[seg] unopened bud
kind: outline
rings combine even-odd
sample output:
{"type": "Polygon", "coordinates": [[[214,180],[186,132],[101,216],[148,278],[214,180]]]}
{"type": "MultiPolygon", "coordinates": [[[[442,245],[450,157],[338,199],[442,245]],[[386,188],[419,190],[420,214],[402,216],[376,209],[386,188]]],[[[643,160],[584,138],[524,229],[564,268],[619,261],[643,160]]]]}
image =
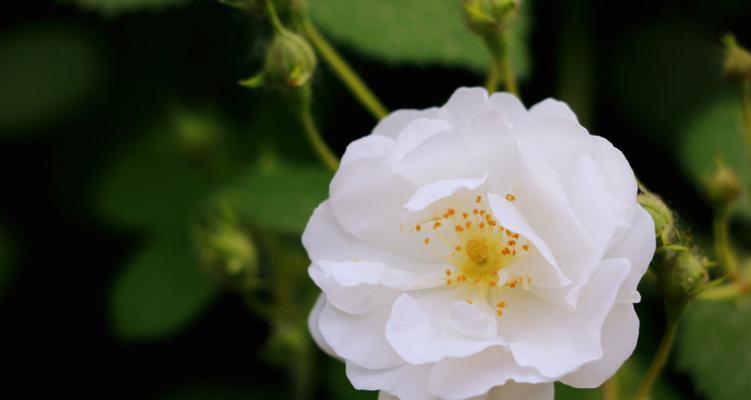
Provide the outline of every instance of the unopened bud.
{"type": "Polygon", "coordinates": [[[705,185],[706,193],[710,200],[717,205],[725,205],[729,204],[735,200],[740,196],[742,189],[737,176],[733,170],[720,160],[718,160],[714,171],[710,177],[705,180],[705,185]]]}
{"type": "Polygon", "coordinates": [[[297,88],[306,85],[312,77],[317,63],[315,53],[307,41],[302,36],[286,30],[276,34],[267,51],[264,66],[262,73],[240,83],[245,86],[256,87],[263,83],[278,87],[288,87],[297,88]]]}
{"type": "Polygon", "coordinates": [[[734,36],[728,34],[723,39],[725,45],[724,52],[724,63],[723,67],[724,73],[729,79],[744,80],[751,80],[751,54],[749,51],[738,44],[734,36]]]}
{"type": "Polygon", "coordinates": [[[236,289],[247,289],[255,286],[258,276],[258,257],[256,248],[249,234],[224,213],[213,212],[203,218],[194,230],[194,236],[201,264],[208,273],[227,286],[236,289]]]}
{"type": "Polygon", "coordinates": [[[661,245],[669,245],[675,237],[676,233],[675,221],[672,212],[660,197],[650,192],[642,192],[637,196],[637,200],[642,207],[650,214],[654,222],[656,236],[659,240],[661,245]]]}
{"type": "Polygon", "coordinates": [[[471,30],[481,35],[495,34],[506,30],[517,16],[519,10],[520,0],[462,0],[462,6],[466,23],[471,30]]]}
{"type": "Polygon", "coordinates": [[[701,287],[706,283],[708,278],[707,267],[709,263],[705,258],[700,256],[693,250],[685,250],[678,252],[672,257],[665,261],[665,265],[659,273],[658,283],[660,288],[667,303],[678,306],[684,305],[695,296],[701,287]]]}

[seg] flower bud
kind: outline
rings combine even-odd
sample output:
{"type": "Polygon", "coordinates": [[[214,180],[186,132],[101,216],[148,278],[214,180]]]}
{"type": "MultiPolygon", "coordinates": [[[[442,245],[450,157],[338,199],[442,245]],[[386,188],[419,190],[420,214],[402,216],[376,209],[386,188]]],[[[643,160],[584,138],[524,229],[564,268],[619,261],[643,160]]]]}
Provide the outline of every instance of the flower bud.
{"type": "Polygon", "coordinates": [[[723,67],[724,73],[728,78],[738,80],[751,80],[751,53],[747,50],[738,44],[734,36],[727,34],[723,40],[725,44],[724,55],[724,63],[723,67]]]}
{"type": "Polygon", "coordinates": [[[717,205],[728,205],[739,197],[742,189],[737,176],[733,170],[720,160],[717,160],[715,171],[705,182],[705,187],[706,193],[710,200],[717,205]]]}
{"type": "Polygon", "coordinates": [[[709,263],[705,258],[700,256],[694,250],[684,250],[678,252],[672,257],[665,261],[665,266],[659,271],[658,283],[667,304],[681,306],[691,299],[706,282],[708,278],[707,267],[709,263]]]}
{"type": "Polygon", "coordinates": [[[242,229],[225,214],[214,213],[204,217],[194,229],[194,237],[198,252],[199,259],[203,268],[211,275],[227,286],[236,289],[247,289],[255,286],[259,268],[256,248],[249,234],[242,229]]]}
{"type": "Polygon", "coordinates": [[[662,245],[670,244],[676,235],[676,230],[674,218],[672,212],[660,197],[650,192],[642,192],[637,196],[637,200],[642,207],[650,214],[654,222],[656,236],[660,241],[662,245]]]}
{"type": "Polygon", "coordinates": [[[507,29],[516,17],[519,9],[520,0],[462,0],[462,6],[466,23],[471,30],[481,35],[485,35],[502,32],[507,29]]]}
{"type": "Polygon", "coordinates": [[[265,82],[274,86],[291,87],[295,88],[304,86],[309,82],[315,70],[317,61],[315,54],[312,48],[304,38],[297,34],[287,31],[277,33],[267,51],[263,73],[265,82]]]}

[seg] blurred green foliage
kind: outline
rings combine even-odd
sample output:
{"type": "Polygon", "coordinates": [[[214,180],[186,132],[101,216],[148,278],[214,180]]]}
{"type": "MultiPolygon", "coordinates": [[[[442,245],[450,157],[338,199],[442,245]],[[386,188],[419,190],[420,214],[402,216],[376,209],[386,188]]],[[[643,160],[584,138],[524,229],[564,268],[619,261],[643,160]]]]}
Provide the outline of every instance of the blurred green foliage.
{"type": "Polygon", "coordinates": [[[40,126],[53,124],[70,117],[90,105],[97,90],[103,73],[101,44],[91,33],[79,26],[62,24],[47,24],[45,25],[30,25],[10,30],[0,37],[0,121],[0,135],[18,135],[40,126]]]}

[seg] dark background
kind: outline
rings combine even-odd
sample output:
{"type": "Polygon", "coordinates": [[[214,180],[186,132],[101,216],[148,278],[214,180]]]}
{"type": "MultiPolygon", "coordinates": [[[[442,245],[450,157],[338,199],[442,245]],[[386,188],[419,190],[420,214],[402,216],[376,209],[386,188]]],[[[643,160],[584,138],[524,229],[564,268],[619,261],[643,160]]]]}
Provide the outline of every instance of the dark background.
{"type": "MultiPolygon", "coordinates": [[[[146,120],[176,99],[190,105],[208,102],[239,120],[266,99],[237,86],[236,80],[247,76],[259,66],[263,48],[253,40],[260,30],[259,22],[212,1],[198,1],[172,9],[106,17],[65,4],[42,0],[8,3],[0,17],[0,36],[23,26],[42,24],[91,32],[103,54],[94,99],[52,123],[29,128],[30,133],[0,137],[0,173],[2,177],[0,216],[13,238],[16,269],[10,289],[0,300],[0,358],[4,367],[1,391],[20,390],[12,399],[71,394],[80,397],[132,398],[158,397],[185,383],[228,384],[238,387],[260,385],[281,390],[286,384],[284,371],[264,363],[257,355],[268,332],[265,322],[250,314],[234,293],[223,294],[190,327],[172,339],[150,343],[124,343],[112,337],[108,323],[106,297],[118,267],[142,238],[139,233],[113,227],[92,212],[92,199],[106,161],[146,120]]],[[[732,30],[742,43],[751,43],[751,7],[740,2],[668,1],[537,1],[531,41],[534,63],[531,77],[520,85],[526,105],[562,92],[561,39],[571,29],[580,29],[591,41],[591,65],[581,69],[589,78],[591,117],[587,124],[591,131],[606,137],[625,153],[643,182],[666,198],[690,226],[709,226],[710,209],[671,152],[674,134],[696,106],[729,86],[721,79],[719,37],[732,30]],[[630,60],[624,67],[622,53],[626,44],[675,27],[694,35],[675,45],[690,52],[708,42],[710,51],[694,65],[680,64],[696,58],[653,52],[649,60],[630,60]],[[659,109],[662,91],[685,100],[677,118],[668,114],[656,124],[633,117],[646,107],[659,109]],[[618,88],[633,84],[642,91],[642,104],[619,94],[618,88]],[[661,87],[661,74],[678,74],[678,85],[661,87]]],[[[424,107],[442,104],[457,86],[482,84],[482,76],[465,70],[440,67],[424,68],[386,65],[344,46],[339,48],[391,109],[424,107]]],[[[324,136],[339,155],[350,141],[369,132],[374,120],[354,101],[326,67],[321,67],[314,83],[324,136]]],[[[647,297],[638,310],[645,320],[642,335],[656,337],[661,330],[659,304],[647,297]]],[[[671,370],[667,377],[686,398],[699,398],[687,377],[671,370]]],[[[315,160],[304,147],[296,150],[302,160],[315,160]]]]}

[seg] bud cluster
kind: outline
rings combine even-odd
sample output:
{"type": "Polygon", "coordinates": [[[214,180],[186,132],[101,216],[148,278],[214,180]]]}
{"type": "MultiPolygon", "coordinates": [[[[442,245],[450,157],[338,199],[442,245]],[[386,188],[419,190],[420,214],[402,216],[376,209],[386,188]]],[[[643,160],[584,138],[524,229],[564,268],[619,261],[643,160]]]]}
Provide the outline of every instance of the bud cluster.
{"type": "Polygon", "coordinates": [[[506,30],[518,15],[519,7],[519,0],[463,0],[462,4],[465,20],[469,28],[476,33],[485,36],[500,33],[506,30]]]}
{"type": "Polygon", "coordinates": [[[725,49],[724,50],[724,73],[728,78],[740,81],[751,81],[751,54],[749,51],[738,44],[734,36],[730,35],[726,35],[724,38],[725,49]]]}

